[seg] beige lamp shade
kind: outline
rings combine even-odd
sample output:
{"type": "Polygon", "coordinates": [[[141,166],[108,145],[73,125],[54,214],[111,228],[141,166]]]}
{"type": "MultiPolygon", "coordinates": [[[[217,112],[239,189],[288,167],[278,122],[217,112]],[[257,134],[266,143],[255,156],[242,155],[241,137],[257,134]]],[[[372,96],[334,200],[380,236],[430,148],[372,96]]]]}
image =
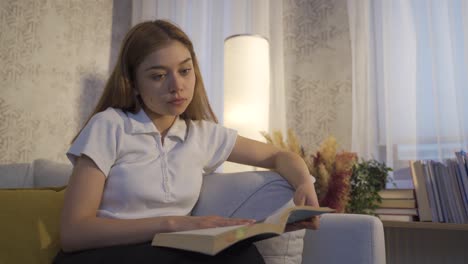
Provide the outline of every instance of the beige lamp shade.
{"type": "MultiPolygon", "coordinates": [[[[238,130],[238,135],[257,140],[264,141],[260,131],[269,131],[269,110],[270,88],[270,72],[269,43],[266,39],[258,35],[235,35],[226,39],[224,43],[224,126],[238,130]]],[[[224,172],[231,172],[249,170],[254,170],[255,168],[248,166],[242,166],[230,163],[226,163],[224,167],[224,172]]]]}

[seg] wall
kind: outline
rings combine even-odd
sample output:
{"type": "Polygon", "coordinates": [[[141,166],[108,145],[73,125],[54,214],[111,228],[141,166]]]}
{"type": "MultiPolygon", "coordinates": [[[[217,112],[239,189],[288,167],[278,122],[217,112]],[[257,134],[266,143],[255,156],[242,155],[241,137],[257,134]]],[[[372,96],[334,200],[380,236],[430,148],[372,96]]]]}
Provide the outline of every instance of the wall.
{"type": "MultiPolygon", "coordinates": [[[[91,1],[28,0],[0,1],[0,163],[29,162],[37,158],[46,158],[59,161],[66,161],[64,154],[69,143],[91,110],[101,92],[110,67],[114,63],[121,39],[130,26],[131,2],[114,0],[91,1]]],[[[320,142],[329,135],[335,135],[342,149],[349,149],[351,140],[351,58],[346,1],[334,0],[285,0],[283,8],[286,74],[287,108],[288,127],[293,128],[308,151],[315,151],[320,142]]]]}
{"type": "Polygon", "coordinates": [[[351,106],[351,56],[347,10],[346,1],[338,0],[284,0],[284,20],[285,73],[287,100],[287,120],[289,128],[293,128],[307,151],[315,152],[322,141],[329,135],[336,136],[340,149],[350,150],[351,144],[351,106]]]}
{"type": "Polygon", "coordinates": [[[44,158],[60,161],[66,161],[65,153],[71,140],[96,103],[97,97],[101,92],[109,71],[109,65],[113,63],[111,53],[114,57],[120,41],[130,22],[125,13],[131,4],[125,3],[114,5],[112,0],[102,0],[98,1],[86,0],[65,1],[59,0],[15,0],[17,1],[0,1],[0,164],[14,162],[29,162],[37,158],[44,158]]]}

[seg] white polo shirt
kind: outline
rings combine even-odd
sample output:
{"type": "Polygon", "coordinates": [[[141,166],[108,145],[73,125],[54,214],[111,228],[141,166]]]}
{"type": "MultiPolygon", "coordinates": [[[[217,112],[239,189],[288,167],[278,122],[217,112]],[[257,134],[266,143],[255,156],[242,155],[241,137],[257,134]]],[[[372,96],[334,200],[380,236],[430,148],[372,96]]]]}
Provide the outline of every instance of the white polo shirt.
{"type": "Polygon", "coordinates": [[[106,181],[102,199],[98,212],[98,216],[111,218],[130,219],[172,215],[189,215],[197,200],[201,189],[203,173],[211,173],[228,158],[234,146],[237,136],[237,132],[212,122],[177,119],[166,135],[163,146],[161,142],[161,136],[153,123],[142,109],[137,114],[125,113],[118,109],[110,108],[95,115],[88,123],[67,152],[68,159],[74,164],[78,156],[85,154],[93,160],[106,177],[106,181]]]}

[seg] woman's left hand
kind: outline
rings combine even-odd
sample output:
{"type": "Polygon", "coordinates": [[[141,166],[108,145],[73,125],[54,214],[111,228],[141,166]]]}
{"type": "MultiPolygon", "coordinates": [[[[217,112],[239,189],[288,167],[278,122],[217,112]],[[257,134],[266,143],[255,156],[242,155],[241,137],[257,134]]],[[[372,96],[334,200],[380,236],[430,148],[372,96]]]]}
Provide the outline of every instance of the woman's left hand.
{"type": "MultiPolygon", "coordinates": [[[[294,203],[299,206],[300,205],[307,205],[315,207],[319,207],[318,199],[313,182],[307,182],[302,184],[297,187],[294,196],[294,203]]],[[[319,228],[319,216],[314,216],[312,218],[294,223],[288,224],[286,231],[293,231],[301,229],[313,229],[315,230],[319,228]]]]}

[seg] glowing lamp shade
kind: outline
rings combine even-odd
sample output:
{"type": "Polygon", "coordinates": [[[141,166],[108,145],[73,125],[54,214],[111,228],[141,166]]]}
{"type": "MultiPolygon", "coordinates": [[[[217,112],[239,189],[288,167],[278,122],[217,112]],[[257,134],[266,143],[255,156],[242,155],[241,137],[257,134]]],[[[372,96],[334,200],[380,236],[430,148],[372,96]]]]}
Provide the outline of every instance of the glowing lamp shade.
{"type": "MultiPolygon", "coordinates": [[[[270,75],[269,42],[264,38],[257,35],[236,35],[227,38],[224,43],[224,126],[238,130],[238,135],[257,140],[264,141],[260,131],[269,131],[269,109],[270,87],[270,75]]],[[[227,163],[224,167],[224,172],[231,172],[247,170],[254,170],[254,168],[249,166],[243,166],[231,163],[227,163]]]]}

